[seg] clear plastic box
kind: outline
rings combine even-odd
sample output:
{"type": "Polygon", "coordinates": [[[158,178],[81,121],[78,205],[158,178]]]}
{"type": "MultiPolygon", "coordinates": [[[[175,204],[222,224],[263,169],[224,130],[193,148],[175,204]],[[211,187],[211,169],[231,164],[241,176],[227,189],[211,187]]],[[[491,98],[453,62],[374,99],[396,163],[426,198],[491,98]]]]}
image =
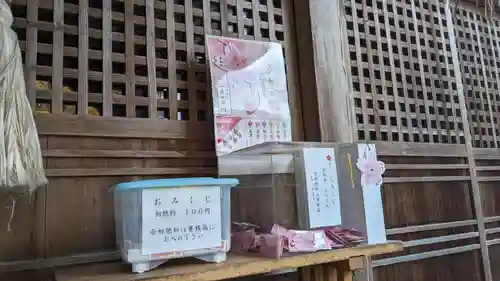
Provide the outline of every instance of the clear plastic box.
{"type": "Polygon", "coordinates": [[[140,273],[150,270],[171,259],[186,257],[194,257],[207,262],[222,262],[226,260],[226,253],[230,248],[230,189],[239,183],[238,179],[227,178],[223,179],[209,178],[182,178],[178,179],[169,179],[147,180],[123,183],[114,186],[114,201],[117,244],[123,260],[131,264],[133,272],[140,273]],[[212,244],[218,237],[221,243],[212,244]],[[221,200],[219,204],[214,200],[221,200]]]}
{"type": "Polygon", "coordinates": [[[246,222],[259,225],[264,232],[270,231],[274,224],[278,224],[288,228],[299,229],[296,199],[296,183],[294,169],[293,151],[287,151],[291,148],[295,148],[296,144],[272,142],[253,146],[218,157],[219,177],[239,178],[240,183],[238,188],[232,190],[232,202],[232,220],[238,222],[246,222]]]}
{"type": "Polygon", "coordinates": [[[287,228],[309,229],[330,226],[339,226],[356,229],[364,233],[368,244],[385,243],[386,238],[381,186],[383,180],[375,173],[385,171],[385,165],[377,159],[376,145],[368,143],[352,143],[346,144],[334,143],[288,142],[268,142],[243,149],[219,157],[218,162],[220,176],[240,179],[239,188],[233,190],[232,210],[233,220],[252,223],[260,226],[267,232],[273,224],[279,224],[287,228]],[[364,181],[368,182],[375,178],[377,182],[363,185],[364,181]],[[359,167],[367,169],[364,176],[359,167]]]}

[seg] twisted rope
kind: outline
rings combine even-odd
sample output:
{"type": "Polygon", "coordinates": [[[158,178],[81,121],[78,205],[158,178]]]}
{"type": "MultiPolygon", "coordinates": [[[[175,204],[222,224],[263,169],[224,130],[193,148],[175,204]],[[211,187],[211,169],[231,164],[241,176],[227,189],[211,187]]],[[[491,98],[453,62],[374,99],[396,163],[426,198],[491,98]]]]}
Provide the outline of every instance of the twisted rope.
{"type": "Polygon", "coordinates": [[[5,0],[0,0],[0,127],[3,131],[0,131],[0,188],[6,190],[12,203],[11,220],[13,215],[16,198],[12,193],[31,194],[40,186],[46,185],[47,181],[43,166],[43,161],[37,131],[29,101],[26,94],[22,58],[17,36],[11,28],[13,16],[10,9],[5,0]]]}

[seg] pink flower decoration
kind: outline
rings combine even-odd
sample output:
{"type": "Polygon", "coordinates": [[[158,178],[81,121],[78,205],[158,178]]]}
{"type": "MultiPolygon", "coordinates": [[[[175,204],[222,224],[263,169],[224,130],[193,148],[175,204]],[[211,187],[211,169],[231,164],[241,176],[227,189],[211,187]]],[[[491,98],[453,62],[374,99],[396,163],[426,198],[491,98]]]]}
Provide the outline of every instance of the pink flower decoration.
{"type": "Polygon", "coordinates": [[[382,174],[386,171],[385,163],[381,161],[377,161],[376,156],[369,155],[365,158],[359,158],[357,161],[357,166],[361,173],[361,184],[363,188],[368,188],[383,184],[382,183],[382,174]]]}

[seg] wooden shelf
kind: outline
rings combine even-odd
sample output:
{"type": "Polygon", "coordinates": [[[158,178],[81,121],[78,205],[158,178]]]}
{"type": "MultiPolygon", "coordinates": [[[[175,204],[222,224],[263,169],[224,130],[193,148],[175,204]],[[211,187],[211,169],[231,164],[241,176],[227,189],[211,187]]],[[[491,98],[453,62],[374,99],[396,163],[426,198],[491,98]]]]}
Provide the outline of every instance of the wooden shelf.
{"type": "Polygon", "coordinates": [[[324,264],[345,261],[357,257],[378,255],[402,250],[404,245],[400,242],[392,242],[385,244],[360,246],[358,247],[341,249],[287,257],[277,260],[250,256],[243,256],[230,254],[226,262],[220,264],[206,263],[200,263],[178,264],[178,261],[172,261],[173,264],[168,264],[143,274],[133,274],[129,265],[124,265],[120,263],[108,263],[74,267],[67,269],[62,269],[56,272],[56,281],[147,281],[212,281],[261,274],[283,269],[304,267],[324,264]]]}

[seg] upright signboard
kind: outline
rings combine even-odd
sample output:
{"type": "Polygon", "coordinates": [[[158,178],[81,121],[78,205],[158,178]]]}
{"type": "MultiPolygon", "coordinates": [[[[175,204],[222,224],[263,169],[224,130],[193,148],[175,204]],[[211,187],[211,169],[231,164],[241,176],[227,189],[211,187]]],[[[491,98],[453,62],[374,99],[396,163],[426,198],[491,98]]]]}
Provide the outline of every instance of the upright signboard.
{"type": "Polygon", "coordinates": [[[211,76],[215,122],[216,149],[218,155],[222,155],[257,144],[272,141],[291,141],[291,121],[288,98],[284,59],[281,45],[277,43],[252,41],[212,36],[207,36],[207,42],[209,65],[211,76]]]}

